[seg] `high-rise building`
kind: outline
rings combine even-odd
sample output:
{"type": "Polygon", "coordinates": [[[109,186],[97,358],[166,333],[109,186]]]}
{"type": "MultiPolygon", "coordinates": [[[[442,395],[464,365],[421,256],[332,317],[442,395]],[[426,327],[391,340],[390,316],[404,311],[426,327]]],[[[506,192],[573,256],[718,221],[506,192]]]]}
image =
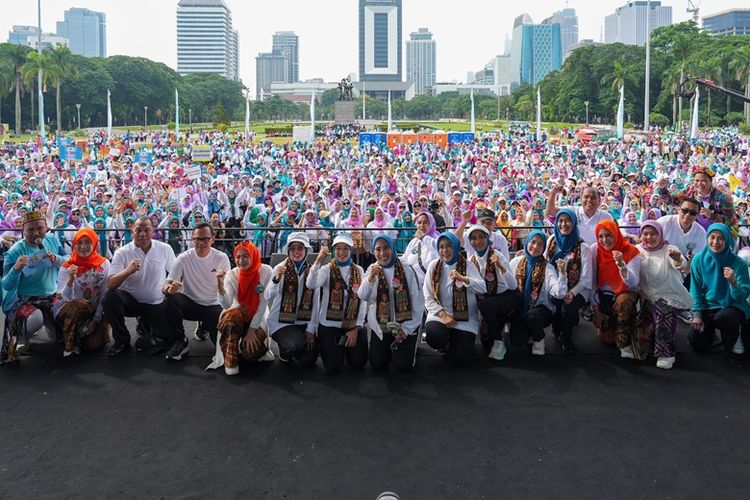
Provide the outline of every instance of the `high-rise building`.
{"type": "Polygon", "coordinates": [[[361,82],[402,82],[402,0],[359,0],[359,74],[361,82]]]}
{"type": "Polygon", "coordinates": [[[233,80],[239,80],[239,35],[232,25],[232,15],[223,0],[180,0],[177,9],[177,72],[183,75],[193,73],[216,73],[233,80]]]}
{"type": "Polygon", "coordinates": [[[286,56],[288,60],[288,81],[283,83],[294,83],[299,82],[299,38],[294,32],[286,31],[274,33],[273,38],[272,51],[280,53],[286,56]]]}
{"type": "Polygon", "coordinates": [[[570,47],[578,42],[578,18],[574,9],[570,8],[566,8],[556,12],[550,17],[541,22],[544,24],[560,24],[561,42],[563,56],[563,62],[570,53],[570,47]]]}
{"type": "MultiPolygon", "coordinates": [[[[24,26],[14,25],[12,30],[9,34],[8,43],[27,46],[37,50],[39,43],[39,29],[35,26],[24,26]]],[[[59,36],[53,33],[42,33],[41,40],[41,46],[42,50],[49,48],[53,48],[60,45],[69,46],[69,39],[59,36]]]]}
{"type": "Polygon", "coordinates": [[[614,14],[605,17],[605,43],[622,43],[628,45],[635,45],[644,46],[648,34],[656,28],[672,24],[672,6],[662,6],[660,1],[656,0],[650,2],[650,26],[648,30],[646,24],[647,11],[649,3],[645,0],[629,1],[623,6],[616,9],[614,14]]]}
{"type": "Polygon", "coordinates": [[[426,28],[419,28],[419,30],[410,34],[410,40],[406,42],[407,64],[407,80],[413,82],[415,87],[413,91],[417,94],[424,94],[432,89],[436,81],[436,43],[431,32],[426,28]]]}
{"type": "Polygon", "coordinates": [[[64,21],[58,21],[56,25],[57,35],[68,39],[71,53],[87,57],[107,57],[106,24],[106,14],[82,8],[72,8],[64,12],[64,21]]]}
{"type": "Polygon", "coordinates": [[[562,65],[561,31],[559,23],[549,24],[534,24],[531,18],[527,13],[515,18],[512,39],[512,44],[510,61],[511,77],[511,85],[515,87],[524,83],[535,85],[541,81],[551,71],[559,70],[562,65]]]}
{"type": "Polygon", "coordinates": [[[289,68],[289,62],[287,57],[279,51],[268,53],[259,53],[256,59],[256,100],[262,100],[267,96],[271,94],[271,85],[275,83],[290,83],[288,74],[289,68]]]}
{"type": "Polygon", "coordinates": [[[732,9],[703,17],[703,28],[711,34],[715,36],[728,35],[750,35],[750,9],[732,9]]]}

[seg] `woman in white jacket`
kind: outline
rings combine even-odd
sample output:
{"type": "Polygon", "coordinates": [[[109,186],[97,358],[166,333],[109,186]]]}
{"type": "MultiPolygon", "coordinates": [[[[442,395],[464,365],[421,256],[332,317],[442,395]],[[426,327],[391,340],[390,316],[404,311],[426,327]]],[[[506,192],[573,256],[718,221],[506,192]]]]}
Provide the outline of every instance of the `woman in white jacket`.
{"type": "Polygon", "coordinates": [[[428,267],[423,287],[427,317],[425,327],[427,344],[434,349],[439,350],[447,349],[448,360],[457,365],[465,365],[472,361],[474,354],[474,345],[480,326],[477,295],[487,293],[487,287],[476,266],[468,263],[466,258],[460,254],[461,246],[457,237],[453,233],[447,232],[439,236],[437,241],[439,258],[431,263],[428,267]]]}
{"type": "Polygon", "coordinates": [[[238,375],[240,361],[250,362],[255,360],[272,361],[273,357],[268,347],[268,338],[266,322],[267,302],[264,292],[272,276],[273,271],[270,266],[262,264],[259,251],[251,242],[244,241],[237,245],[234,251],[235,268],[226,273],[217,272],[218,288],[221,304],[224,310],[219,320],[215,356],[207,369],[215,369],[224,366],[227,375],[238,375]]]}
{"type": "Polygon", "coordinates": [[[317,335],[321,359],[327,372],[337,372],[343,367],[345,359],[352,368],[362,369],[368,360],[368,344],[364,327],[367,305],[357,294],[364,276],[364,270],[352,261],[353,239],[346,233],[340,233],[333,241],[333,258],[330,263],[323,265],[323,261],[329,253],[326,246],[322,247],[307,279],[308,288],[319,289],[321,298],[319,325],[317,335]]]}

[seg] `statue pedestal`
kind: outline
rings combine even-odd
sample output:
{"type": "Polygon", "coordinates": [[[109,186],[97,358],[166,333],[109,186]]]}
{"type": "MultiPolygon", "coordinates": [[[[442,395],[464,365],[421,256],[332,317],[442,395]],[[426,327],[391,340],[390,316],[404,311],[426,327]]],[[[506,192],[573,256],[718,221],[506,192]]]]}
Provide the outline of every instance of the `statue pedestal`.
{"type": "Polygon", "coordinates": [[[355,108],[356,106],[354,101],[336,101],[335,104],[335,123],[351,122],[355,121],[355,108]]]}

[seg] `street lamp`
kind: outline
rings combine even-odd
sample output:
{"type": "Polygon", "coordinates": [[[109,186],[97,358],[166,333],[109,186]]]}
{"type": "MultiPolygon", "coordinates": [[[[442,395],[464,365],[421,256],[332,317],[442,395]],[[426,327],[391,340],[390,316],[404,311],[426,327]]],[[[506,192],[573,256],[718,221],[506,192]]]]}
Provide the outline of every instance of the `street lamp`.
{"type": "Polygon", "coordinates": [[[147,116],[148,106],[144,106],[144,128],[148,127],[147,126],[147,116]]]}
{"type": "Polygon", "coordinates": [[[510,121],[509,118],[509,107],[506,107],[506,121],[510,121]]]}
{"type": "Polygon", "coordinates": [[[189,108],[189,120],[190,128],[192,131],[192,110],[193,109],[189,108]]]}
{"type": "Polygon", "coordinates": [[[75,105],[77,109],[78,129],[81,129],[81,121],[80,114],[81,104],[79,103],[75,104],[75,105]]]}
{"type": "Polygon", "coordinates": [[[650,33],[651,31],[650,26],[651,22],[650,19],[651,1],[647,0],[646,19],[646,41],[645,48],[646,52],[645,71],[645,84],[644,107],[644,132],[648,132],[650,125],[650,33]]]}
{"type": "Polygon", "coordinates": [[[584,101],[585,106],[586,110],[586,125],[590,124],[589,123],[589,107],[590,101],[584,101]]]}

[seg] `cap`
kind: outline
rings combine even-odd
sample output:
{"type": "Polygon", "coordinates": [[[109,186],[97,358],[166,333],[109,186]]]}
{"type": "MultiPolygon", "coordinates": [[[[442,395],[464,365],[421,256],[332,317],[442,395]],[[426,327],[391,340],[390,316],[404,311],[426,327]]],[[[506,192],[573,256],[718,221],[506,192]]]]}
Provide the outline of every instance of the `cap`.
{"type": "Polygon", "coordinates": [[[347,245],[351,248],[353,248],[353,240],[350,234],[346,233],[339,233],[334,239],[333,244],[334,248],[338,243],[343,243],[347,245]]]}
{"type": "Polygon", "coordinates": [[[283,253],[288,253],[289,247],[292,243],[297,242],[302,243],[308,251],[313,251],[307,234],[303,232],[293,232],[288,238],[286,245],[284,246],[283,253]]]}
{"type": "Polygon", "coordinates": [[[496,219],[496,215],[493,210],[492,210],[488,208],[484,208],[486,209],[479,210],[478,213],[478,218],[479,220],[488,219],[494,220],[496,219]]]}
{"type": "Polygon", "coordinates": [[[473,232],[478,231],[485,233],[485,235],[489,237],[490,234],[488,229],[483,225],[479,224],[475,224],[475,225],[470,226],[466,234],[470,236],[473,232]]]}

